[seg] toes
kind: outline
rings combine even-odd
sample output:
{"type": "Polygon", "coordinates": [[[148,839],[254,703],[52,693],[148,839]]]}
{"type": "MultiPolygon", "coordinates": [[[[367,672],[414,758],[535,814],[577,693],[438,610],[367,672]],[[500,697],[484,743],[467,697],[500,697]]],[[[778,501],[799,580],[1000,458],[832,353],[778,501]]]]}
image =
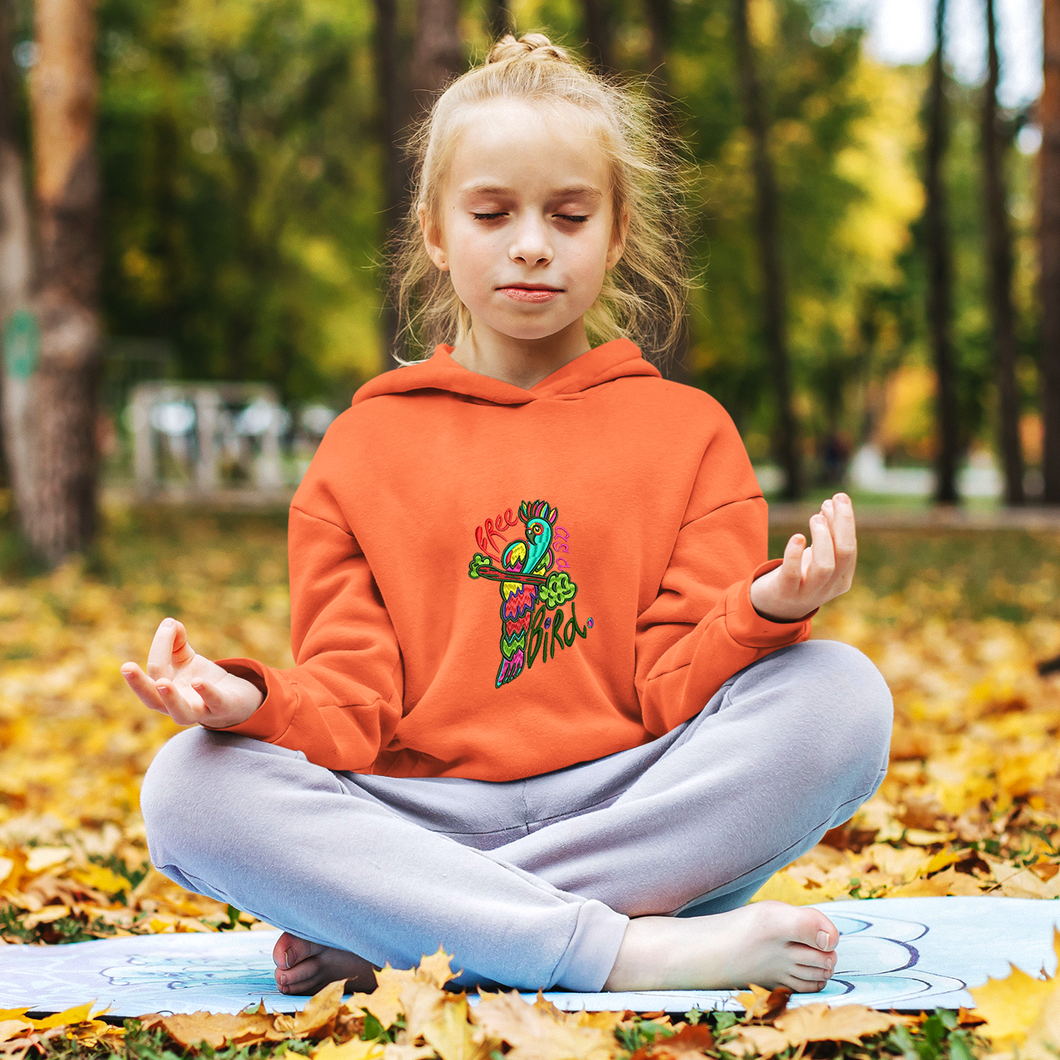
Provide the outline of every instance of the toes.
{"type": "Polygon", "coordinates": [[[273,960],[279,970],[292,969],[297,965],[320,952],[324,948],[319,945],[302,939],[285,931],[275,944],[273,952],[273,960]]]}
{"type": "Polygon", "coordinates": [[[839,941],[839,932],[829,919],[817,910],[809,909],[802,909],[803,917],[795,940],[823,952],[832,952],[839,941]]]}
{"type": "Polygon", "coordinates": [[[837,956],[834,950],[826,952],[797,944],[789,947],[789,953],[800,974],[806,973],[831,975],[837,961],[837,956]]]}
{"type": "Polygon", "coordinates": [[[768,917],[768,933],[775,936],[786,936],[789,941],[807,946],[822,952],[830,952],[834,950],[839,938],[839,931],[823,913],[810,907],[798,907],[775,901],[762,902],[764,916],[768,917]]]}
{"type": "Polygon", "coordinates": [[[822,991],[827,984],[828,980],[803,979],[793,976],[784,984],[795,992],[802,993],[814,993],[822,991]]]}
{"type": "Polygon", "coordinates": [[[323,985],[319,959],[315,957],[310,957],[300,961],[293,969],[276,968],[275,979],[282,993],[306,994],[315,992],[319,985],[323,985]]]}

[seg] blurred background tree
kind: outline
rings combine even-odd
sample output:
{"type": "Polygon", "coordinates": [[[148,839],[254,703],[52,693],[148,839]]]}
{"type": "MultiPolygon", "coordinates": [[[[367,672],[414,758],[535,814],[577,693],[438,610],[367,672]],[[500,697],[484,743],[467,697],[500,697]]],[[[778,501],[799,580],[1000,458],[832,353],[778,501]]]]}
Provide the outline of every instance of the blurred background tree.
{"type": "MultiPolygon", "coordinates": [[[[839,482],[853,452],[870,443],[893,463],[929,464],[940,455],[928,305],[930,231],[924,183],[929,153],[922,118],[931,65],[885,66],[866,53],[864,29],[844,23],[829,0],[127,0],[99,0],[96,60],[100,84],[96,143],[102,192],[100,300],[107,423],[122,432],[121,409],[130,384],[147,378],[270,381],[290,408],[318,401],[340,409],[360,382],[392,364],[390,352],[420,353],[401,339],[384,297],[386,241],[407,205],[408,171],[402,148],[408,124],[449,76],[483,53],[499,28],[542,29],[617,77],[646,80],[683,146],[695,227],[690,255],[703,281],[691,298],[681,372],[719,398],[736,420],[756,463],[775,462],[786,494],[839,482]],[[756,60],[754,106],[748,106],[748,56],[756,60]],[[767,209],[762,209],[763,157],[768,163],[767,209]]],[[[1051,281],[1043,223],[1042,287],[1038,288],[1035,155],[1011,147],[1035,116],[1029,109],[994,111],[995,162],[1011,244],[1012,368],[1001,371],[989,292],[999,287],[984,240],[987,213],[986,110],[996,77],[983,88],[956,81],[938,64],[936,99],[947,111],[938,131],[950,145],[937,167],[937,188],[947,199],[952,268],[950,466],[1011,440],[1013,414],[1029,467],[1042,464],[1037,370],[1040,320],[1043,369],[1056,359],[1040,309],[1051,281]]],[[[27,100],[39,57],[31,0],[12,0],[8,42],[0,51],[10,88],[0,82],[0,205],[18,183],[8,159],[29,156],[32,128],[27,100]]],[[[6,254],[19,220],[3,205],[0,252],[6,254]]],[[[7,319],[20,296],[0,291],[7,319]]],[[[8,466],[16,477],[17,454],[8,442],[8,466]]]]}

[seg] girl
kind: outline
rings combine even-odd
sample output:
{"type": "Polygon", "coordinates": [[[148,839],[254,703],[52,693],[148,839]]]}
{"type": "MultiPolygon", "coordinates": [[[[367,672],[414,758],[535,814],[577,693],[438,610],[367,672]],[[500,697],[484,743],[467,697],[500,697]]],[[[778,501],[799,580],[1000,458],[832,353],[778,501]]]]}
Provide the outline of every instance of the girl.
{"type": "Polygon", "coordinates": [[[542,36],[505,40],[439,98],[422,136],[414,238],[404,249],[403,299],[424,290],[423,320],[456,340],[426,360],[372,379],[328,432],[291,506],[289,536],[294,667],[281,671],[244,658],[212,662],[193,652],[181,623],[166,618],[152,642],[146,672],[129,662],[121,670],[143,703],[189,726],[155,757],[141,794],[152,860],[179,884],[230,903],[285,929],[274,951],[280,990],[304,994],[342,977],[365,989],[383,962],[409,967],[441,944],[465,971],[456,984],[587,991],[763,985],[818,991],[833,972],[838,931],[819,910],[747,901],[770,874],[804,852],[876,790],[886,768],[891,700],[880,674],[850,646],[807,640],[811,613],[851,585],[856,549],[852,505],[839,493],[787,545],[783,560],[765,564],[767,510],[736,430],[718,404],[700,391],[664,381],[623,333],[675,332],[683,291],[659,140],[634,98],[585,70],[542,36]]]}

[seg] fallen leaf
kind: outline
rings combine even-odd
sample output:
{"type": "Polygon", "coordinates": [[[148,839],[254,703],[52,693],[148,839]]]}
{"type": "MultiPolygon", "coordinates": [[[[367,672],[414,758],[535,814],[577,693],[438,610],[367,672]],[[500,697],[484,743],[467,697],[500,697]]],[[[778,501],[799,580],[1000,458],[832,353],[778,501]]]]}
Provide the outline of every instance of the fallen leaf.
{"type": "Polygon", "coordinates": [[[771,1022],[785,1010],[792,993],[790,989],[783,987],[767,990],[755,984],[749,984],[749,993],[738,993],[735,999],[744,1007],[746,1020],[756,1019],[771,1022]]]}
{"type": "Polygon", "coordinates": [[[395,1043],[386,1043],[383,1048],[383,1060],[426,1060],[426,1058],[435,1056],[435,1049],[430,1045],[401,1044],[395,1043]]]}
{"type": "Polygon", "coordinates": [[[881,1012],[864,1006],[853,1004],[831,1007],[823,1003],[813,1003],[786,1011],[774,1021],[774,1026],[787,1037],[789,1044],[798,1047],[812,1041],[843,1041],[859,1044],[864,1037],[881,1033],[904,1022],[902,1017],[881,1012]]]}
{"type": "Polygon", "coordinates": [[[451,971],[452,956],[446,953],[440,945],[438,949],[431,957],[424,954],[416,970],[419,977],[439,987],[443,987],[462,973],[451,971]]]}
{"type": "Polygon", "coordinates": [[[695,1057],[701,1057],[715,1048],[715,1039],[710,1027],[705,1024],[687,1025],[671,1037],[659,1037],[652,1043],[638,1048],[632,1055],[631,1060],[688,1060],[695,1057]]]}
{"type": "Polygon", "coordinates": [[[375,973],[377,985],[372,993],[353,993],[348,1002],[371,1013],[385,1030],[394,1024],[402,1012],[401,992],[406,983],[415,978],[412,970],[395,970],[388,964],[375,973]]]}
{"type": "Polygon", "coordinates": [[[92,1001],[76,1006],[40,1019],[35,1019],[31,1021],[35,1029],[40,1030],[64,1026],[70,1024],[78,1024],[89,1020],[91,1011],[96,1002],[92,1001]]]}
{"type": "Polygon", "coordinates": [[[275,1017],[276,1030],[285,1032],[284,1037],[321,1039],[327,1037],[333,1030],[343,1004],[343,996],[346,980],[342,979],[329,984],[313,995],[307,1004],[292,1017],[282,1014],[275,1017]]]}
{"type": "Polygon", "coordinates": [[[204,1042],[215,1049],[220,1049],[229,1042],[242,1038],[252,1020],[241,1014],[211,1013],[204,1010],[188,1014],[178,1013],[153,1019],[144,1026],[161,1028],[172,1041],[186,1049],[204,1042]]]}
{"type": "MultiPolygon", "coordinates": [[[[985,1020],[983,1030],[992,1041],[1020,1046],[1027,1037],[1029,1031],[1040,1019],[1047,1000],[1057,987],[1057,980],[1032,977],[1023,971],[1010,965],[1010,974],[1002,979],[990,979],[983,985],[969,988],[979,1016],[985,1020]]],[[[1054,951],[1060,961],[1060,932],[1054,928],[1054,951]]],[[[1043,1034],[1052,1028],[1051,1017],[1047,1017],[1043,1026],[1043,1034]]]]}
{"type": "Polygon", "coordinates": [[[546,1002],[529,1005],[514,991],[510,993],[483,994],[479,1003],[472,1011],[471,1019],[489,1035],[509,1044],[512,1049],[505,1055],[512,1060],[610,1060],[616,1047],[613,1035],[597,1027],[581,1026],[546,1002]]]}
{"type": "Polygon", "coordinates": [[[888,891],[888,897],[923,897],[952,895],[963,896],[982,895],[983,889],[972,875],[958,871],[951,866],[932,876],[918,879],[888,891]]]}
{"type": "Polygon", "coordinates": [[[27,929],[31,930],[40,925],[52,923],[70,915],[71,911],[67,905],[49,905],[22,918],[22,925],[27,929]]]}
{"type": "Polygon", "coordinates": [[[58,847],[38,846],[31,849],[28,853],[26,861],[26,867],[32,873],[40,873],[47,869],[63,864],[70,858],[72,851],[69,847],[58,847]]]}
{"type": "Polygon", "coordinates": [[[727,1052],[744,1057],[760,1056],[765,1060],[787,1049],[790,1045],[787,1036],[771,1026],[757,1025],[738,1025],[734,1030],[734,1036],[723,1040],[720,1046],[727,1052]]]}
{"type": "Polygon", "coordinates": [[[32,1030],[33,1026],[31,1022],[16,1019],[12,1020],[0,1020],[0,1042],[5,1042],[23,1033],[28,1030],[32,1030]]]}
{"type": "MultiPolygon", "coordinates": [[[[315,1060],[383,1060],[384,1054],[384,1046],[377,1041],[364,1041],[354,1038],[337,1045],[332,1039],[325,1039],[308,1054],[315,1060]]],[[[401,1060],[413,1060],[409,1057],[402,1057],[401,1060]]]]}

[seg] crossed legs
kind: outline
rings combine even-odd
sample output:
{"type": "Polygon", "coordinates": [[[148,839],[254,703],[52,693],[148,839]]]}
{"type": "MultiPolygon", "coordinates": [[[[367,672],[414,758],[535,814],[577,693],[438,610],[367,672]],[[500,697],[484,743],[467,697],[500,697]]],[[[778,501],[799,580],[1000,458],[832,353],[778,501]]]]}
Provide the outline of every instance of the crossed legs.
{"type": "Polygon", "coordinates": [[[145,782],[143,801],[152,856],[161,870],[191,889],[215,895],[286,929],[275,951],[281,988],[300,993],[345,976],[363,986],[384,961],[407,966],[442,944],[465,970],[457,985],[558,986],[575,990],[719,987],[771,983],[818,990],[832,972],[837,931],[821,912],[774,903],[743,904],[770,874],[812,846],[826,829],[847,819],[883,778],[890,727],[890,697],[881,677],[864,657],[846,645],[813,641],[775,653],[732,678],[699,716],[653,743],[552,774],[507,784],[340,775],[310,764],[296,752],[229,735],[190,729],[162,749],[145,782]]]}

